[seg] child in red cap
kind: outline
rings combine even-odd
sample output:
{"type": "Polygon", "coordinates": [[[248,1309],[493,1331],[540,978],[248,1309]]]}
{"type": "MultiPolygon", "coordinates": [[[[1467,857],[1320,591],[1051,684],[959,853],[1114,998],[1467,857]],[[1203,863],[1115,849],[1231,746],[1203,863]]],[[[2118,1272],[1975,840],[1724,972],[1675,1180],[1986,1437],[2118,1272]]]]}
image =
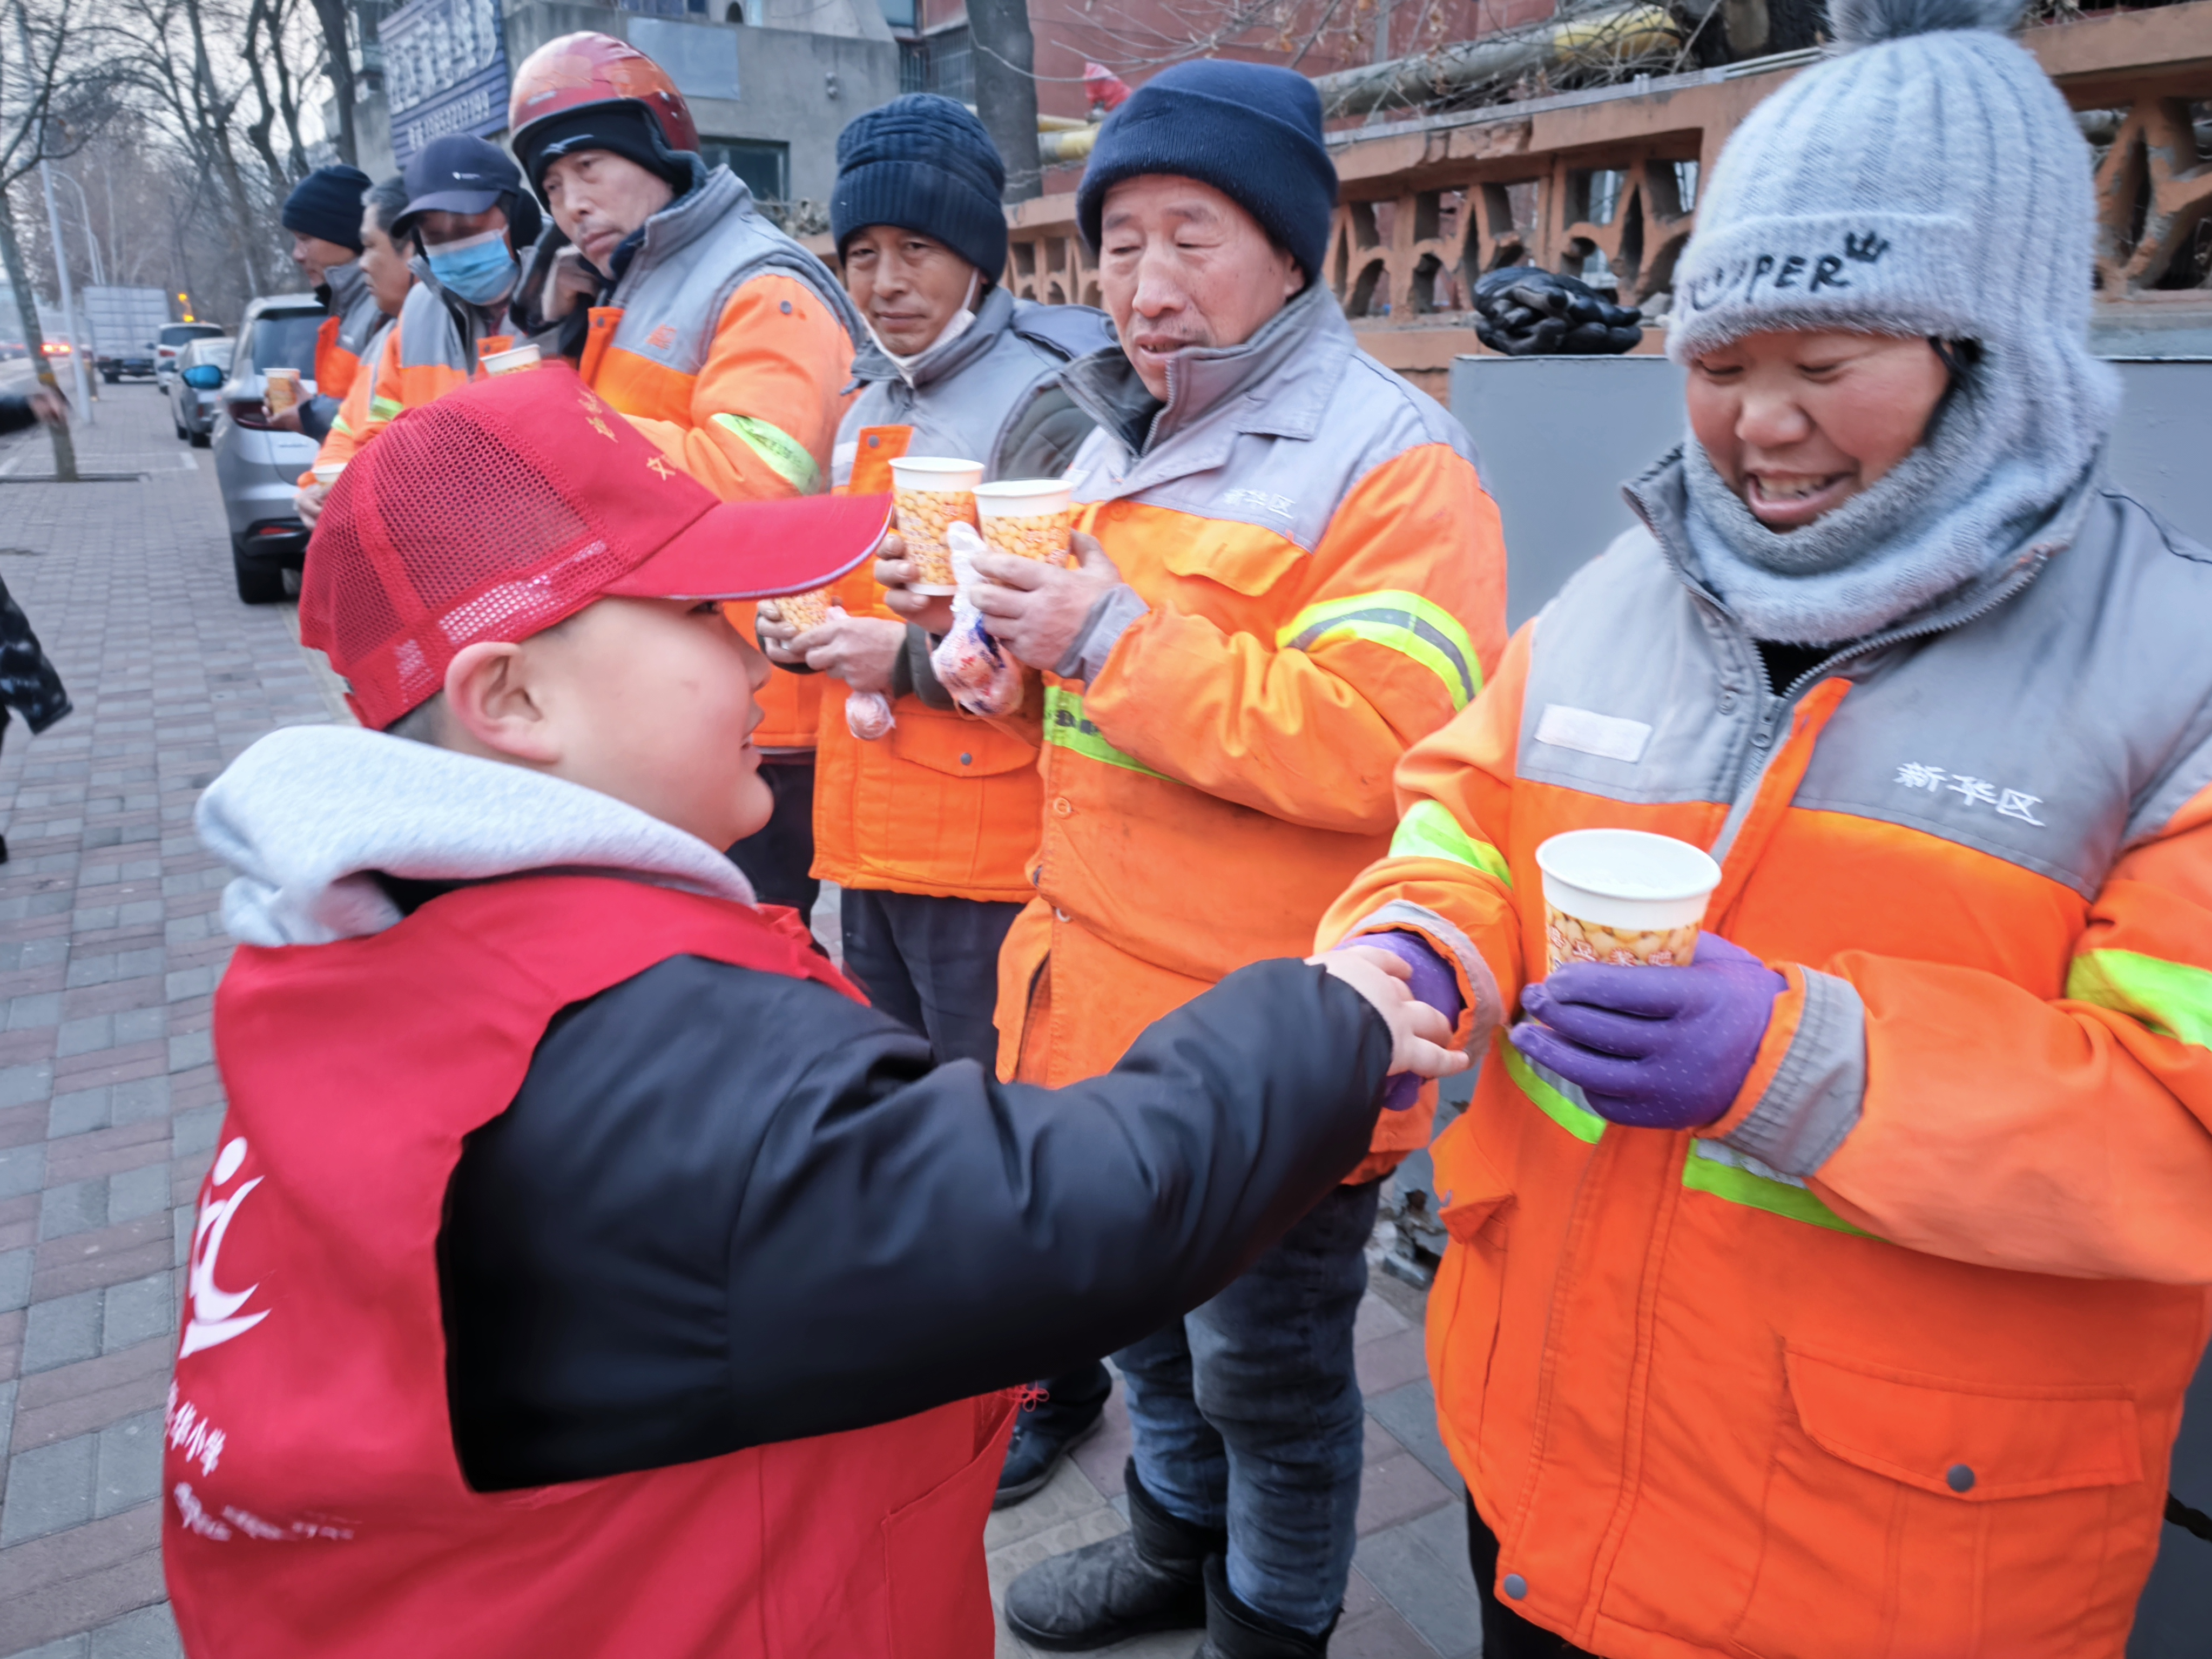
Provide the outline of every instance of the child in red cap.
{"type": "Polygon", "coordinates": [[[1215,1291],[1360,1159],[1389,1072],[1455,1072],[1446,1024],[1366,952],[1251,967],[1154,1027],[1112,1073],[1060,1091],[999,1084],[971,1061],[932,1067],[924,1040],[866,1007],[786,911],[763,910],[721,854],[770,810],[750,741],[765,662],[716,607],[827,585],[870,553],[885,519],[880,498],[718,505],[562,366],[485,381],[398,418],[331,493],[306,571],[301,632],[347,678],[366,730],[295,727],[263,738],[207,791],[200,832],[237,870],[222,914],[240,946],[216,998],[215,1036],[230,1107],[198,1212],[164,1465],[166,1572],[186,1650],[204,1659],[362,1656],[984,1656],[993,1644],[981,1540],[1015,1384],[1127,1343],[1215,1291]]]}

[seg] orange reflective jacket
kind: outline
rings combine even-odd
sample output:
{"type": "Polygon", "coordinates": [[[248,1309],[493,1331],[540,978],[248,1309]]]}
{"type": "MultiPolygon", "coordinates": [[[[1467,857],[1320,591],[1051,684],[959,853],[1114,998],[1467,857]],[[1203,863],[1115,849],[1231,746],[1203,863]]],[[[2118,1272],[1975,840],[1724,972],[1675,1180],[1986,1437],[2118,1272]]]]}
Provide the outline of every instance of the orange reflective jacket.
{"type": "Polygon", "coordinates": [[[349,394],[362,364],[372,358],[374,340],[387,322],[356,260],[325,271],[331,313],[319,328],[313,368],[317,395],[343,400],[349,394]]]}
{"type": "MultiPolygon", "coordinates": [[[[356,374],[318,453],[313,465],[343,465],[349,461],[372,432],[371,412],[384,349],[397,324],[396,319],[386,319],[382,328],[373,337],[363,356],[360,373],[356,374]]],[[[303,488],[314,481],[312,467],[296,480],[303,488]]]]}
{"type": "MultiPolygon", "coordinates": [[[[1243,346],[1178,360],[1164,410],[1139,396],[1126,360],[1102,354],[1071,368],[1066,384],[1101,424],[1073,465],[1080,527],[1097,536],[1145,606],[1090,678],[1044,675],[1043,836],[1036,868],[1038,899],[1010,935],[1000,961],[1000,1068],[1053,1085],[1109,1066],[1148,1022],[1243,964],[1309,951],[1312,927],[1343,883],[1384,848],[1395,816],[1389,775],[1401,754],[1472,700],[1503,647],[1504,555],[1495,507],[1480,487],[1464,434],[1437,405],[1360,352],[1331,295],[1311,288],[1243,346]]],[[[1434,1091],[1418,1109],[1384,1116],[1370,1176],[1426,1141],[1434,1091]]]]}
{"type": "Polygon", "coordinates": [[[355,451],[407,409],[423,406],[482,375],[481,360],[514,346],[504,302],[488,308],[451,303],[429,276],[427,262],[418,258],[411,264],[418,279],[405,298],[399,317],[385,330],[374,362],[364,418],[357,427],[348,422],[355,451]]]}
{"type": "MultiPolygon", "coordinates": [[[[824,678],[815,799],[815,875],[849,887],[1005,902],[1032,896],[1027,866],[1039,838],[1038,686],[1031,681],[1023,718],[995,722],[931,706],[915,694],[894,700],[895,729],[872,742],[854,738],[846,722],[844,684],[824,678]]],[[[966,331],[899,367],[878,352],[866,352],[854,368],[864,388],[845,413],[832,465],[836,485],[863,494],[891,490],[890,461],[907,453],[978,459],[990,478],[1058,476],[1092,425],[1053,383],[1073,356],[1111,344],[1103,316],[1085,307],[1019,302],[995,286],[983,295],[966,331]]],[[[843,583],[840,597],[848,613],[896,620],[866,564],[843,583]]]]}
{"type": "MultiPolygon", "coordinates": [[[[647,222],[641,245],[605,305],[592,307],[580,369],[586,383],[659,444],[672,461],[725,500],[773,499],[826,489],[831,450],[860,326],[842,290],[824,266],[756,211],[749,191],[726,169],[695,162],[695,185],[647,222]]],[[[760,696],[766,715],[754,738],[762,749],[812,748],[819,715],[819,678],[776,670],[760,696]]],[[[732,606],[732,622],[751,636],[752,606],[732,606]]]]}
{"type": "Polygon", "coordinates": [[[1324,919],[1322,943],[1382,927],[1415,930],[1458,963],[1476,1028],[1492,1028],[1546,959],[1538,845],[1572,828],[1638,827],[1711,848],[1724,870],[1705,926],[1783,969],[1789,984],[1734,1109],[1697,1135],[1609,1125],[1565,1081],[1493,1041],[1472,1107],[1433,1149],[1449,1249],[1429,1304],[1429,1350],[1444,1441],[1502,1549],[1498,1583],[1524,1616],[1612,1659],[1714,1655],[2118,1659],[2157,1546],[2169,1452],[2212,1303],[2212,672],[2199,621],[2212,607],[2212,558],[2124,498],[2086,485],[2030,547],[1960,598],[1838,653],[1777,696],[1741,626],[1682,574],[1680,469],[1671,460],[1636,487],[1650,532],[1624,537],[1518,635],[1486,695],[1400,768],[1397,836],[1324,919]]]}

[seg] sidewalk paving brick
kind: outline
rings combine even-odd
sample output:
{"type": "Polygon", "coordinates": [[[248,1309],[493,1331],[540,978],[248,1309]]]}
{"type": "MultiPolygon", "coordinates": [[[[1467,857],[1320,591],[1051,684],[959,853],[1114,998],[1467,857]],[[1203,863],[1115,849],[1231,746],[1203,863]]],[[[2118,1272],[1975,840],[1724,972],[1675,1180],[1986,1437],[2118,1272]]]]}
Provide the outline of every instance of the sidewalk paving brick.
{"type": "MultiPolygon", "coordinates": [[[[211,1062],[208,1002],[228,951],[216,916],[225,873],[193,838],[190,815],[199,790],[240,749],[274,726],[331,720],[334,712],[277,607],[251,608],[237,601],[212,465],[169,437],[167,401],[150,387],[105,388],[98,427],[80,429],[80,457],[94,470],[150,469],[145,482],[83,484],[0,483],[0,509],[9,519],[0,571],[68,684],[76,712],[35,740],[15,724],[0,750],[0,819],[11,857],[0,869],[0,1443],[8,1455],[0,1499],[0,1654],[129,1659],[179,1651],[163,1597],[158,1550],[160,1449],[183,1255],[198,1182],[212,1152],[221,1097],[211,1062]]],[[[0,471],[44,471],[41,433],[0,441],[0,471]]]]}

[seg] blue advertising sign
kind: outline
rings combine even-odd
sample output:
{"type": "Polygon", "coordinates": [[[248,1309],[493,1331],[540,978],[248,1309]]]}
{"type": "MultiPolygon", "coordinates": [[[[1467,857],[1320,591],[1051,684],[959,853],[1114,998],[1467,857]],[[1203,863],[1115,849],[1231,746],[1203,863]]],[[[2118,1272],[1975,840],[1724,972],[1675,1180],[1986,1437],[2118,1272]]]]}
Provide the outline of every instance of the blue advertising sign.
{"type": "Polygon", "coordinates": [[[457,132],[487,137],[506,126],[509,87],[500,0],[412,0],[382,20],[380,32],[395,161],[402,167],[430,140],[457,132]]]}

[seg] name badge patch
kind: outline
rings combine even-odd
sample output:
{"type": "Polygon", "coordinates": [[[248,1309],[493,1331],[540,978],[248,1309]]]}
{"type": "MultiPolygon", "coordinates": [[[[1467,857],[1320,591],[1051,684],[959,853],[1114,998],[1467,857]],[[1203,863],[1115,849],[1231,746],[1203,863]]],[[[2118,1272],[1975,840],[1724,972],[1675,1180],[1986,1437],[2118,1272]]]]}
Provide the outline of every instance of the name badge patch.
{"type": "Polygon", "coordinates": [[[1654,730],[1650,724],[1556,703],[1547,705],[1534,732],[1535,742],[1630,764],[1639,763],[1654,730]]]}

